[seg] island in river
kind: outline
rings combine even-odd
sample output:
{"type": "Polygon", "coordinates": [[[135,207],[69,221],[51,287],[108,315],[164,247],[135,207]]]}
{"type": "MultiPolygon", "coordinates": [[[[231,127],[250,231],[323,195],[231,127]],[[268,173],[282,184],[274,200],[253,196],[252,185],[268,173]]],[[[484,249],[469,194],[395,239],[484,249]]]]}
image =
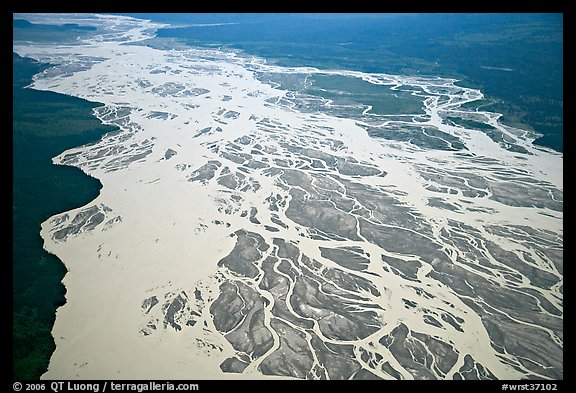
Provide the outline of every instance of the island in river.
{"type": "MultiPolygon", "coordinates": [[[[74,44],[15,42],[15,53],[55,65],[37,76],[30,88],[67,94],[105,104],[93,109],[100,122],[120,128],[95,142],[58,152],[53,162],[79,168],[103,183],[99,195],[86,204],[54,214],[41,223],[45,249],[61,258],[68,270],[63,282],[67,291],[66,304],[59,308],[52,333],[57,345],[43,378],[306,379],[559,379],[563,378],[563,204],[562,153],[533,144],[538,132],[501,123],[499,113],[487,110],[481,90],[460,85],[455,78],[278,64],[234,48],[189,45],[173,37],[158,37],[155,33],[162,25],[138,19],[108,15],[67,15],[70,23],[98,26],[74,44]]],[[[52,15],[21,15],[36,23],[54,23],[52,15]]]]}

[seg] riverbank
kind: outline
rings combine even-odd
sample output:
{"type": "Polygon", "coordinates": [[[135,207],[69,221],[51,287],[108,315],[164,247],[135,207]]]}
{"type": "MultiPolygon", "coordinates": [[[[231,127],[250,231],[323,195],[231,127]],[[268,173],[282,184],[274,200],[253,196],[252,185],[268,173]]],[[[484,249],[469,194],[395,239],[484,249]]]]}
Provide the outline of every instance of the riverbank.
{"type": "Polygon", "coordinates": [[[40,236],[40,224],[53,214],[83,205],[97,196],[102,186],[99,181],[84,174],[79,168],[52,165],[52,157],[71,147],[80,145],[99,139],[104,133],[114,131],[113,127],[102,125],[92,114],[92,109],[100,105],[88,101],[56,93],[32,90],[25,87],[30,83],[33,75],[50,66],[13,54],[13,266],[13,379],[37,379],[46,371],[50,357],[55,347],[51,331],[55,318],[55,310],[65,302],[65,290],[61,282],[66,270],[60,260],[43,249],[43,241],[40,236]]]}

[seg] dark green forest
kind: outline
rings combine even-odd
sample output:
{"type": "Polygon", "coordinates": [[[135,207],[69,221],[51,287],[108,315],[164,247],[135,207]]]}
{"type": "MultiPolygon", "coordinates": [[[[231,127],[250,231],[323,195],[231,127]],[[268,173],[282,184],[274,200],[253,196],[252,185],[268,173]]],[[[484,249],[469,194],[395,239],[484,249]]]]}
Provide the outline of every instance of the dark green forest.
{"type": "Polygon", "coordinates": [[[52,165],[51,159],[66,149],[95,140],[115,128],[102,125],[91,113],[98,104],[56,93],[40,91],[25,88],[31,81],[32,75],[50,66],[13,54],[13,266],[13,378],[17,380],[37,379],[46,371],[50,357],[55,348],[51,332],[55,316],[55,309],[65,302],[65,290],[61,282],[66,270],[60,260],[43,249],[43,241],[39,235],[41,223],[52,215],[85,204],[97,196],[101,186],[99,181],[86,175],[77,168],[52,165]]]}
{"type": "MultiPolygon", "coordinates": [[[[240,49],[282,66],[312,66],[324,69],[346,69],[367,72],[446,77],[460,79],[459,84],[479,89],[486,95],[482,109],[502,113],[504,123],[537,131],[544,135],[536,143],[563,152],[563,14],[205,14],[130,14],[136,17],[171,23],[181,27],[158,30],[158,37],[176,38],[195,46],[219,46],[240,49]],[[222,25],[195,27],[194,23],[214,23],[222,25]]],[[[100,104],[56,93],[28,89],[32,76],[51,66],[21,57],[13,53],[13,380],[37,380],[46,370],[55,345],[51,333],[56,309],[65,302],[65,289],[60,282],[67,271],[59,259],[45,251],[39,234],[41,223],[52,215],[84,205],[98,195],[102,184],[77,168],[52,165],[51,158],[69,148],[95,141],[115,128],[102,125],[91,111],[100,104]]],[[[72,24],[56,25],[39,25],[17,18],[13,23],[13,40],[40,42],[74,42],[77,38],[96,32],[97,28],[72,24]]],[[[359,82],[357,98],[371,102],[376,112],[387,113],[406,108],[415,112],[420,106],[409,96],[394,100],[359,82]]],[[[339,83],[339,79],[318,77],[316,82],[328,86],[339,83]]]]}
{"type": "Polygon", "coordinates": [[[264,57],[280,65],[293,66],[313,66],[323,69],[338,68],[369,72],[450,77],[461,80],[461,85],[479,89],[486,95],[485,109],[503,114],[503,123],[536,131],[545,135],[535,143],[563,151],[563,14],[530,14],[460,13],[455,14],[131,14],[138,17],[172,23],[183,27],[160,29],[157,36],[183,39],[190,45],[221,45],[244,50],[248,53],[264,57]],[[183,26],[190,23],[229,23],[215,26],[183,26]]]}

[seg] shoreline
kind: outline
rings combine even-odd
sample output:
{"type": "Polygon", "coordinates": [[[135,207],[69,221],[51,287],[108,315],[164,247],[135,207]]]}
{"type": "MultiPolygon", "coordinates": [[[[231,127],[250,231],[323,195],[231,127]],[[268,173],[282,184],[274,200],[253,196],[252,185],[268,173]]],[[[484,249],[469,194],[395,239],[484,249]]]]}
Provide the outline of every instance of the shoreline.
{"type": "MultiPolygon", "coordinates": [[[[51,160],[54,153],[77,143],[88,143],[99,132],[98,138],[108,131],[91,113],[92,104],[74,97],[28,90],[25,86],[20,87],[14,86],[14,148],[13,223],[14,250],[13,254],[14,318],[13,333],[16,338],[24,334],[17,329],[26,329],[26,343],[15,338],[13,352],[14,376],[20,379],[37,379],[48,367],[48,357],[43,367],[42,353],[53,351],[54,339],[51,334],[57,308],[65,304],[65,287],[60,283],[66,272],[65,264],[56,256],[45,251],[39,231],[44,220],[55,213],[86,202],[98,195],[101,184],[97,179],[85,177],[85,173],[78,168],[70,167],[65,170],[54,168],[51,160]],[[84,123],[68,129],[52,126],[61,124],[58,119],[53,119],[62,108],[76,115],[78,119],[85,115],[84,123]],[[31,128],[30,121],[39,117],[49,119],[41,124],[31,128]],[[36,195],[43,195],[44,204],[37,204],[36,195]],[[30,229],[38,226],[38,233],[30,233],[30,229]],[[61,106],[55,110],[51,107],[55,103],[61,106]],[[24,115],[19,112],[21,108],[27,108],[24,115]],[[20,289],[25,281],[27,290],[20,289]],[[55,312],[49,316],[51,307],[55,312]]],[[[31,63],[29,59],[24,59],[22,64],[14,64],[21,72],[31,63]]]]}
{"type": "MultiPolygon", "coordinates": [[[[67,304],[59,309],[53,331],[58,345],[45,378],[176,378],[303,378],[307,372],[344,377],[360,372],[382,378],[462,377],[471,372],[513,380],[529,372],[545,378],[559,372],[553,356],[559,348],[541,337],[545,334],[557,337],[562,311],[562,258],[549,250],[562,252],[562,197],[561,154],[542,152],[504,126],[489,112],[474,113],[501,134],[516,150],[507,148],[483,132],[445,124],[442,117],[481,92],[457,87],[446,81],[341,71],[350,78],[377,78],[378,84],[421,88],[426,116],[416,115],[410,126],[425,127],[426,143],[451,136],[461,138],[467,150],[457,151],[449,143],[444,150],[425,149],[405,141],[372,138],[355,118],[341,118],[319,111],[296,111],[297,97],[286,103],[288,92],[259,81],[242,58],[215,50],[162,51],[149,47],[92,42],[90,47],[19,48],[39,56],[96,56],[105,59],[76,74],[35,80],[36,87],[71,92],[106,102],[98,118],[123,130],[92,145],[70,149],[57,156],[54,161],[80,167],[104,184],[98,197],[86,205],[52,217],[41,225],[47,250],[66,261],[67,304]],[[506,334],[539,346],[537,364],[550,362],[552,371],[524,365],[517,360],[524,350],[497,341],[499,332],[487,324],[496,306],[506,334]],[[435,369],[412,363],[410,355],[391,344],[396,341],[425,349],[441,366],[435,369]],[[363,262],[356,267],[321,252],[323,247],[363,262]],[[446,363],[428,342],[434,338],[450,357],[446,363]],[[516,309],[509,309],[498,300],[517,294],[516,309]],[[504,356],[494,349],[496,344],[515,352],[504,356]],[[535,302],[539,302],[533,315],[520,313],[535,302]],[[550,316],[550,322],[540,326],[539,317],[550,316]],[[332,360],[347,367],[328,367],[332,360]],[[244,305],[239,311],[230,309],[234,303],[244,305]],[[530,191],[526,202],[518,195],[530,191]]],[[[275,66],[249,63],[260,72],[287,72],[275,66]]],[[[387,120],[383,131],[406,125],[407,121],[387,120]]],[[[306,73],[294,67],[288,73],[306,73]]]]}

